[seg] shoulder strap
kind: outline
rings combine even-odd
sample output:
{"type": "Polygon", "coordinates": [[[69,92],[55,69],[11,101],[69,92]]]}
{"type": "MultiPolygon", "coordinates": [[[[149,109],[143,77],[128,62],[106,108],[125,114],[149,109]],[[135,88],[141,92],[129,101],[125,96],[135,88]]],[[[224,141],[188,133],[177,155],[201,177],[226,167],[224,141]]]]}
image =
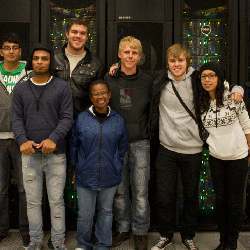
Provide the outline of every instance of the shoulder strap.
{"type": "Polygon", "coordinates": [[[206,145],[206,141],[209,135],[208,131],[205,128],[202,122],[201,121],[200,123],[201,119],[197,119],[195,116],[187,106],[184,102],[180,96],[173,83],[171,79],[171,83],[174,91],[177,97],[182,105],[191,117],[193,118],[197,125],[198,126],[199,134],[200,137],[204,144],[205,143],[206,145]]]}
{"type": "Polygon", "coordinates": [[[197,120],[193,113],[191,111],[184,102],[180,96],[174,85],[172,79],[171,81],[172,87],[174,91],[176,96],[182,105],[189,114],[195,121],[197,124],[197,120]]]}

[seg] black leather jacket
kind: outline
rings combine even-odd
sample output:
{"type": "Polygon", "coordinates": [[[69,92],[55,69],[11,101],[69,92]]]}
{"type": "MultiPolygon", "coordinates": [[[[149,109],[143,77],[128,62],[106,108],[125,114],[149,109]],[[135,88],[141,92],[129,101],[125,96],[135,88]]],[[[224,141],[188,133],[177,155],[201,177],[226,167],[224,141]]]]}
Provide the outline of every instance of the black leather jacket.
{"type": "Polygon", "coordinates": [[[65,54],[65,50],[66,44],[64,47],[55,51],[54,61],[55,65],[55,75],[69,82],[72,91],[74,108],[74,114],[81,112],[87,108],[90,104],[89,96],[88,93],[88,89],[89,83],[99,78],[103,77],[103,68],[101,62],[85,47],[86,52],[86,56],[80,61],[72,72],[70,77],[70,68],[69,61],[65,54]]]}

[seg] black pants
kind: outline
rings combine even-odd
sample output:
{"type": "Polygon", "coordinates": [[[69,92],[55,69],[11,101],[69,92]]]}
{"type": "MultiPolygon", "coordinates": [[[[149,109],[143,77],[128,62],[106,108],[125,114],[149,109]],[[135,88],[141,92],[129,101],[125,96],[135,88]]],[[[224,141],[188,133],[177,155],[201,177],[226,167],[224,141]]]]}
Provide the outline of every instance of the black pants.
{"type": "Polygon", "coordinates": [[[210,163],[211,173],[213,181],[216,194],[216,213],[218,226],[220,234],[220,241],[230,248],[235,249],[237,248],[237,242],[243,211],[243,196],[245,184],[246,177],[248,169],[248,165],[247,158],[242,158],[244,159],[229,161],[231,160],[220,160],[210,156],[210,163]]]}
{"type": "Polygon", "coordinates": [[[19,207],[19,228],[22,235],[28,234],[28,229],[27,206],[24,188],[23,185],[23,177],[22,172],[21,157],[18,146],[14,139],[1,139],[0,142],[0,233],[7,233],[9,226],[9,196],[8,192],[10,183],[11,167],[15,168],[13,173],[17,184],[18,191],[19,207]]]}
{"type": "Polygon", "coordinates": [[[176,203],[177,181],[179,169],[181,173],[181,179],[183,186],[183,197],[184,201],[183,206],[183,225],[181,233],[183,239],[191,239],[194,237],[197,224],[198,208],[198,190],[201,162],[201,153],[195,154],[183,154],[174,152],[167,149],[162,146],[160,146],[156,162],[155,176],[156,188],[155,192],[156,200],[155,202],[156,206],[156,217],[158,226],[158,230],[162,236],[172,237],[175,230],[176,218],[176,203]]]}

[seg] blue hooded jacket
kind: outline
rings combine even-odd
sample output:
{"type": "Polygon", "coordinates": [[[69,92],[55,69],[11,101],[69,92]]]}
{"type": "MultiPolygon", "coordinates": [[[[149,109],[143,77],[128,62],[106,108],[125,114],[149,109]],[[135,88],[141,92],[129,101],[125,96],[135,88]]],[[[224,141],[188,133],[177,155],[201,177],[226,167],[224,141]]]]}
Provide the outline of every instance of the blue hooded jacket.
{"type": "Polygon", "coordinates": [[[72,134],[71,157],[72,162],[76,167],[76,171],[77,185],[95,190],[101,188],[111,187],[117,185],[121,182],[121,175],[124,157],[128,147],[128,140],[124,120],[118,113],[109,109],[109,113],[106,119],[102,123],[98,120],[93,111],[93,105],[88,110],[79,114],[74,126],[72,134]]]}

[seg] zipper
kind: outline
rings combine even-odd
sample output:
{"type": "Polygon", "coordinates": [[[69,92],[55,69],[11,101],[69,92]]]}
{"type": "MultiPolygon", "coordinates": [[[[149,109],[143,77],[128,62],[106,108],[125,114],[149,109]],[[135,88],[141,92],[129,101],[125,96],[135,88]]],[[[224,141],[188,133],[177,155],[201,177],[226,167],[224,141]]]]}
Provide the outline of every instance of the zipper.
{"type": "Polygon", "coordinates": [[[8,92],[8,91],[5,85],[1,82],[0,81],[0,85],[8,96],[12,95],[8,92]]]}
{"type": "Polygon", "coordinates": [[[102,140],[102,123],[100,123],[100,129],[99,144],[99,149],[98,164],[99,165],[98,172],[98,181],[100,185],[101,173],[101,156],[102,140]]]}

